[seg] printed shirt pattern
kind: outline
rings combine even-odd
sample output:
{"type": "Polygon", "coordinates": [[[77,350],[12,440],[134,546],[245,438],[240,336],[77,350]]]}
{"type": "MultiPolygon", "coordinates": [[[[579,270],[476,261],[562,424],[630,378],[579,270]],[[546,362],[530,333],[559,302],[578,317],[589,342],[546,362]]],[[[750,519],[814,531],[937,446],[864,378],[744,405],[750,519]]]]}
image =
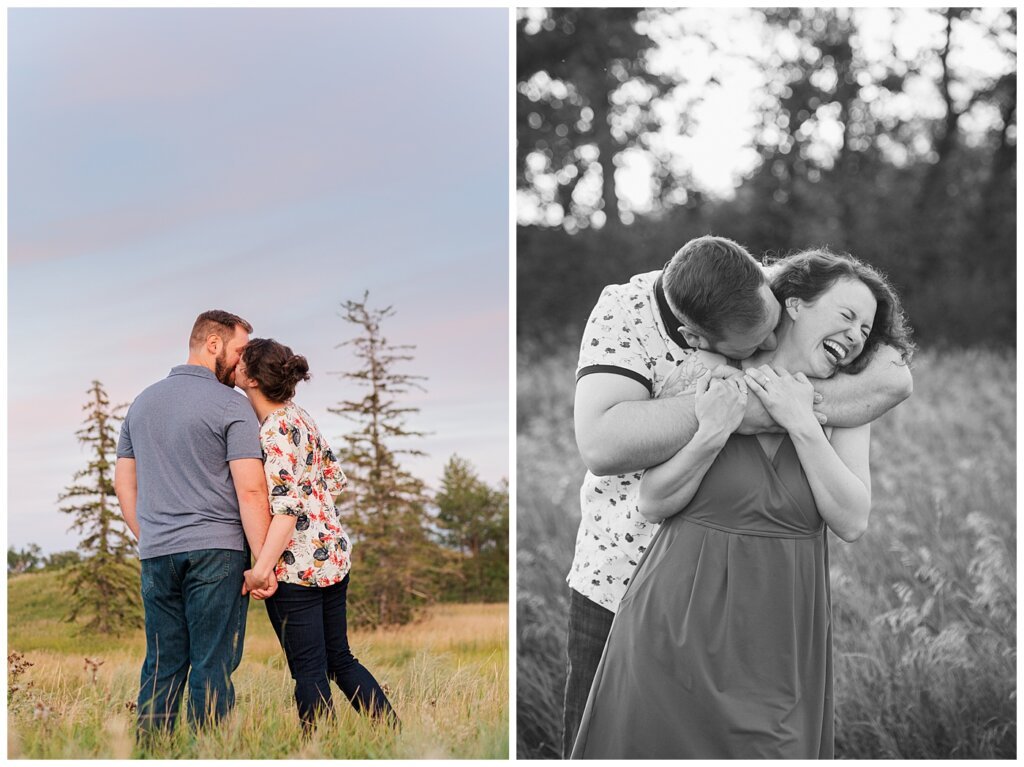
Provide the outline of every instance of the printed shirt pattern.
{"type": "Polygon", "coordinates": [[[285,514],[297,517],[294,535],[278,562],[275,572],[278,582],[323,587],[339,583],[350,570],[351,543],[340,523],[333,499],[347,487],[347,479],[333,453],[312,419],[302,408],[289,402],[285,407],[270,414],[261,426],[260,432],[266,478],[270,492],[271,514],[285,514]]]}
{"type": "MultiPolygon", "coordinates": [[[[591,314],[583,336],[576,378],[592,373],[613,373],[627,376],[644,384],[656,398],[666,378],[687,355],[694,353],[678,332],[677,323],[664,299],[659,270],[634,276],[627,284],[606,286],[591,314]]],[[[587,471],[580,491],[581,517],[572,567],[566,579],[571,588],[611,611],[616,611],[636,566],[659,526],[646,520],[638,512],[639,472],[615,476],[598,477],[587,471]]]]}

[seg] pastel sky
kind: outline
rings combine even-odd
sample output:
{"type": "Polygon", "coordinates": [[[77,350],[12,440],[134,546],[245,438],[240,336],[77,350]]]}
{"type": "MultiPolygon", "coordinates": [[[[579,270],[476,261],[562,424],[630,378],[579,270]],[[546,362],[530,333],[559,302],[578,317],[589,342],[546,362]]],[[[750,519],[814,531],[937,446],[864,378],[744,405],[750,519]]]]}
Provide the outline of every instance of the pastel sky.
{"type": "Polygon", "coordinates": [[[8,545],[39,544],[45,553],[77,546],[56,498],[89,457],[75,439],[91,380],[100,379],[114,402],[127,402],[186,358],[188,333],[198,312],[224,308],[250,320],[256,337],[274,337],[309,358],[313,379],[299,387],[295,400],[312,413],[333,445],[352,426],[326,409],[360,391],[332,374],[356,364],[347,348],[335,348],[356,331],[339,317],[340,303],[369,291],[371,305],[397,311],[383,328],[391,343],[417,346],[402,372],[427,376],[426,393],[412,393],[404,403],[421,409],[407,425],[432,433],[414,445],[430,454],[406,465],[435,489],[452,453],[468,458],[491,485],[509,475],[508,306],[508,13],[506,9],[47,9],[8,10],[8,545]]]}

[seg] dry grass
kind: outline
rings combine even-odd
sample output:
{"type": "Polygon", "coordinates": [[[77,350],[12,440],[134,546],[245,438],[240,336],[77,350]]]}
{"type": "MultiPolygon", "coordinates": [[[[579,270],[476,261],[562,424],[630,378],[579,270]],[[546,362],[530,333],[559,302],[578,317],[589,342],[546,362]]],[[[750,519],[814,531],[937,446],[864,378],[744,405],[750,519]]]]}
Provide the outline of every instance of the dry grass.
{"type": "MultiPolygon", "coordinates": [[[[1015,432],[1015,358],[1010,352],[962,351],[942,354],[922,353],[915,364],[915,396],[875,424],[872,439],[874,505],[870,531],[854,545],[831,539],[836,672],[836,753],[845,758],[1012,758],[1016,757],[1015,432]]],[[[577,493],[584,470],[572,438],[573,349],[543,358],[522,359],[519,366],[517,535],[518,539],[517,751],[520,757],[556,758],[559,750],[568,593],[563,579],[570,565],[579,515],[577,493]]]]}
{"type": "Polygon", "coordinates": [[[420,623],[387,631],[351,633],[355,653],[385,687],[404,724],[399,734],[355,714],[336,691],[337,720],[322,723],[313,737],[303,742],[291,695],[293,686],[284,659],[261,604],[252,604],[243,663],[234,676],[237,698],[236,711],[221,727],[196,735],[184,727],[143,753],[135,749],[133,705],[144,648],[144,637],[140,631],[118,639],[79,637],[39,605],[36,613],[26,612],[26,605],[37,604],[39,593],[55,593],[57,575],[47,573],[10,579],[8,647],[22,652],[33,665],[19,676],[19,689],[8,697],[8,758],[126,758],[137,756],[180,759],[423,758],[508,758],[508,606],[503,604],[435,606],[420,623]],[[94,671],[83,658],[103,661],[94,671]]]}

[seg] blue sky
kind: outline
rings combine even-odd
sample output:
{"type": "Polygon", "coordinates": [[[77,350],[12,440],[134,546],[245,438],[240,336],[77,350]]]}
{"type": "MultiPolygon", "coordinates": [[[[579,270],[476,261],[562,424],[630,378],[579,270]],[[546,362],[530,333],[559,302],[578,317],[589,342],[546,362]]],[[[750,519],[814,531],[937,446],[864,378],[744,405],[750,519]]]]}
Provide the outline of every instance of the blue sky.
{"type": "Polygon", "coordinates": [[[421,409],[408,426],[433,433],[415,445],[430,454],[406,465],[435,488],[451,454],[468,458],[491,485],[508,476],[508,12],[504,9],[109,9],[8,10],[8,543],[16,548],[35,541],[48,553],[77,545],[56,497],[88,459],[75,437],[91,380],[100,379],[115,402],[125,402],[187,358],[187,336],[197,313],[215,307],[238,313],[255,325],[254,336],[277,338],[308,358],[314,375],[295,395],[335,444],[350,425],[326,409],[358,391],[329,372],[350,369],[355,361],[341,344],[355,329],[339,317],[340,304],[370,291],[370,305],[396,308],[383,330],[394,344],[415,344],[415,359],[400,370],[426,376],[427,392],[410,394],[405,404],[421,409]]]}

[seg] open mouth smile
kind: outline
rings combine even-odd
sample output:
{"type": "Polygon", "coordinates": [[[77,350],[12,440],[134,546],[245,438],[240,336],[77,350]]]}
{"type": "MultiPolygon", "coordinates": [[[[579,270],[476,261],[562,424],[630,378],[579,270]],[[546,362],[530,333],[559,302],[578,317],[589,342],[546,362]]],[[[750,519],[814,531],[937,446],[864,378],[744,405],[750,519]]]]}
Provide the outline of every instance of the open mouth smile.
{"type": "Polygon", "coordinates": [[[827,339],[822,342],[826,355],[832,360],[834,365],[838,366],[849,354],[849,350],[842,344],[831,339],[827,339]]]}

